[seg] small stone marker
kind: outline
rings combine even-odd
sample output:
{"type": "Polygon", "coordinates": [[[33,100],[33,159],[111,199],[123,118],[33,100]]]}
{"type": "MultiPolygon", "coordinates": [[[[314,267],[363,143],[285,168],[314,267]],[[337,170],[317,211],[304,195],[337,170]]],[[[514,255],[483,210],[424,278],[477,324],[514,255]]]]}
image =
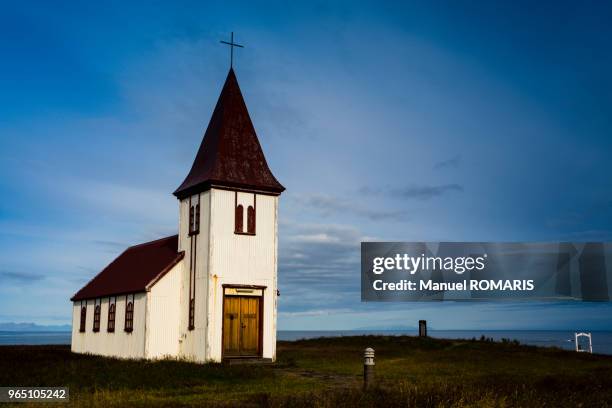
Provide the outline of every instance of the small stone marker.
{"type": "Polygon", "coordinates": [[[373,348],[366,348],[364,352],[364,389],[368,389],[372,383],[374,379],[374,364],[375,366],[374,357],[375,353],[373,348]]]}
{"type": "Polygon", "coordinates": [[[419,320],[419,337],[427,337],[427,324],[426,320],[419,320]]]}

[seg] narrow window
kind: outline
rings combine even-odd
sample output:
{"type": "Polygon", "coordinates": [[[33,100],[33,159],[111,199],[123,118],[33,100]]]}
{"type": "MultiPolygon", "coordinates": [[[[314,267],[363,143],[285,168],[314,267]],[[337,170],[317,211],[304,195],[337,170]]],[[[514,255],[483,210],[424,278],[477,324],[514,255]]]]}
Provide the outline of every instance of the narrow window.
{"type": "MultiPolygon", "coordinates": [[[[130,301],[126,303],[125,322],[125,326],[124,330],[127,332],[132,332],[133,328],[133,303],[134,302],[130,301]]],[[[126,300],[127,302],[127,297],[126,300]]]]}
{"type": "Polygon", "coordinates": [[[93,331],[95,332],[99,332],[100,326],[100,321],[101,307],[99,304],[95,306],[94,312],[93,331]]]}
{"type": "Polygon", "coordinates": [[[253,234],[255,234],[255,210],[253,206],[249,206],[247,210],[247,229],[248,233],[253,234]]]}
{"type": "Polygon", "coordinates": [[[189,305],[189,330],[193,330],[195,326],[194,323],[195,301],[194,299],[191,299],[189,305]]]}
{"type": "Polygon", "coordinates": [[[110,305],[109,304],[108,317],[108,322],[107,331],[110,332],[114,332],[115,326],[115,303],[110,303],[110,299],[109,301],[110,305]]]}
{"type": "Polygon", "coordinates": [[[191,206],[190,205],[189,223],[189,235],[195,235],[199,233],[200,221],[200,207],[199,203],[191,206]]]}
{"type": "Polygon", "coordinates": [[[195,208],[195,222],[194,233],[197,234],[199,233],[200,223],[200,204],[198,203],[195,208]]]}
{"type": "Polygon", "coordinates": [[[85,306],[81,306],[80,319],[80,327],[79,331],[81,332],[85,332],[86,318],[86,304],[85,306]]]}
{"type": "Polygon", "coordinates": [[[243,231],[243,217],[244,209],[242,205],[237,205],[235,209],[235,232],[240,233],[244,232],[243,231]]]}
{"type": "Polygon", "coordinates": [[[190,206],[189,215],[189,235],[192,235],[194,230],[194,207],[192,206],[190,206]]]}

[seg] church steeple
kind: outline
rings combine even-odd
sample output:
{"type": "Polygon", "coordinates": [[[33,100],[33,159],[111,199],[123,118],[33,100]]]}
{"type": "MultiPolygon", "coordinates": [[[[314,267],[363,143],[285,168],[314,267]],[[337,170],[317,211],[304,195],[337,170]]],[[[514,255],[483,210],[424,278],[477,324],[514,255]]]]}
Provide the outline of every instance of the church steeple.
{"type": "Polygon", "coordinates": [[[240,189],[251,191],[279,194],[285,189],[274,176],[268,166],[238,84],[234,71],[231,67],[194,162],[189,173],[183,182],[173,194],[180,199],[216,186],[240,189]]]}

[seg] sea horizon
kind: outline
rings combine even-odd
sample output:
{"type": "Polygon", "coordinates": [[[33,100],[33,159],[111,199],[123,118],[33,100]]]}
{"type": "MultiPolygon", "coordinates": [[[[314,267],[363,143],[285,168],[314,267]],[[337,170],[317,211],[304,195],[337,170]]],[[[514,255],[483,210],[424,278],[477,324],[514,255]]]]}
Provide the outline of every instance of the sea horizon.
{"type": "MultiPolygon", "coordinates": [[[[547,329],[537,330],[480,330],[476,329],[458,330],[428,329],[428,336],[435,338],[462,339],[478,339],[484,336],[495,341],[503,341],[501,339],[516,340],[525,345],[544,347],[554,347],[571,351],[575,349],[574,340],[575,331],[547,329]]],[[[348,330],[277,330],[277,341],[295,341],[323,337],[337,337],[367,335],[386,335],[397,336],[406,335],[415,336],[419,333],[417,329],[352,329],[348,330]]],[[[71,331],[0,331],[0,345],[69,345],[71,340],[71,331]]],[[[612,330],[592,330],[593,353],[612,355],[612,330]]]]}

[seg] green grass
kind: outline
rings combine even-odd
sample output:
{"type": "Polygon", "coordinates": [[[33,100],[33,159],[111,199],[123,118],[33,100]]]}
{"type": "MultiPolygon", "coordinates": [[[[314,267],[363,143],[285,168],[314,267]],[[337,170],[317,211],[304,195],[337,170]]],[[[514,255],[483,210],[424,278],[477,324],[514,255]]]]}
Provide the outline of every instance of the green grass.
{"type": "Polygon", "coordinates": [[[294,342],[278,342],[278,363],[273,366],[230,366],[218,364],[201,365],[178,361],[128,361],[73,354],[64,346],[0,346],[0,386],[70,386],[71,406],[288,406],[309,406],[332,407],[341,406],[492,407],[534,406],[539,407],[612,407],[612,356],[591,355],[564,351],[552,348],[540,348],[483,341],[423,339],[408,337],[357,336],[353,337],[313,339],[294,342]],[[362,352],[367,346],[376,349],[376,385],[366,393],[362,391],[362,352]]]}

